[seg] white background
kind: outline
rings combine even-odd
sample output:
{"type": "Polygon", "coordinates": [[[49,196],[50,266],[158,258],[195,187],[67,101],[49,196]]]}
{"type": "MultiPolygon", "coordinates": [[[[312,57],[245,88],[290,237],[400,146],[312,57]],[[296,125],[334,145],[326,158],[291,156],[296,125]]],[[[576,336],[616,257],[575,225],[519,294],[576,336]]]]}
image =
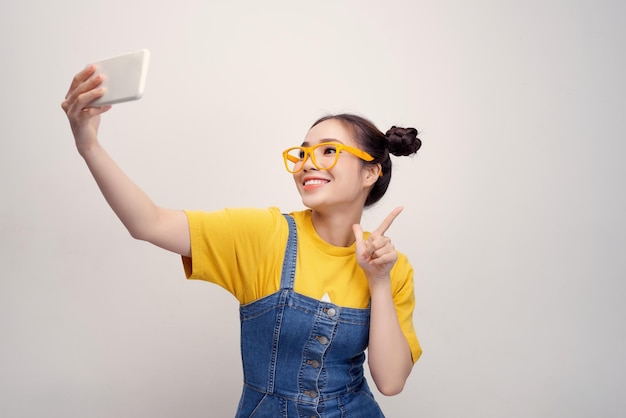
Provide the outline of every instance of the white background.
{"type": "Polygon", "coordinates": [[[425,144],[416,157],[395,160],[394,180],[383,202],[365,214],[363,225],[371,230],[397,204],[406,207],[388,233],[416,267],[415,323],[424,351],[401,396],[377,397],[389,417],[622,417],[626,412],[625,326],[626,230],[624,107],[626,63],[625,2],[595,1],[327,1],[69,1],[27,0],[2,4],[0,15],[0,142],[0,417],[232,417],[241,388],[236,300],[216,285],[185,280],[179,257],[132,239],[105,203],[73,145],[69,126],[60,106],[73,75],[87,63],[145,47],[153,52],[144,99],[116,106],[103,117],[100,139],[119,164],[161,206],[211,210],[230,206],[279,207],[286,212],[303,207],[291,179],[282,166],[280,150],[301,142],[312,121],[329,112],[354,112],[371,118],[383,131],[394,125],[417,127],[425,144]]]}

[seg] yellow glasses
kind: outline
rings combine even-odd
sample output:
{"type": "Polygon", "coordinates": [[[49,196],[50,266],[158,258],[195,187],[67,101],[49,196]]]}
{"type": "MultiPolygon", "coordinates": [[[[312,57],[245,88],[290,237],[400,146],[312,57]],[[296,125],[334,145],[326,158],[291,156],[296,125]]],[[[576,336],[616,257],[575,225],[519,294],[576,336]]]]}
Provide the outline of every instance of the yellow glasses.
{"type": "Polygon", "coordinates": [[[293,147],[283,151],[283,156],[286,169],[291,173],[296,173],[302,170],[307,159],[310,156],[314,166],[320,170],[328,170],[333,168],[337,163],[340,152],[345,151],[365,161],[372,161],[374,158],[369,154],[359,149],[335,142],[323,142],[317,145],[306,147],[293,147]]]}

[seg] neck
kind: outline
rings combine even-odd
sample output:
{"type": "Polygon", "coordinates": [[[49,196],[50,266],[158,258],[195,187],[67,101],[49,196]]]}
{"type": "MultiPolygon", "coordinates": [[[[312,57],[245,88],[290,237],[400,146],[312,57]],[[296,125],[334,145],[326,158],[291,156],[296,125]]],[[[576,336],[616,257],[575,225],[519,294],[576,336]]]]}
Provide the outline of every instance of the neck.
{"type": "Polygon", "coordinates": [[[353,244],[355,240],[354,231],[353,233],[352,225],[360,223],[362,211],[360,209],[357,211],[336,211],[329,213],[318,210],[312,210],[312,223],[318,235],[326,242],[334,246],[343,247],[347,247],[353,244]]]}

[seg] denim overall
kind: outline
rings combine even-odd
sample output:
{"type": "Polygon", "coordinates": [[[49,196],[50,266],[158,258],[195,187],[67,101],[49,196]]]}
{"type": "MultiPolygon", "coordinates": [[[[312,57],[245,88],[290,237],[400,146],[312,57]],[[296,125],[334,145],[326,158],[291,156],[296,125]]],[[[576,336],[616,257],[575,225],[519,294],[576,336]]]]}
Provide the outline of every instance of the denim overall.
{"type": "Polygon", "coordinates": [[[342,307],[295,293],[293,289],[297,255],[297,233],[294,218],[285,214],[289,225],[289,234],[282,271],[280,291],[240,307],[241,333],[241,349],[243,365],[244,386],[236,417],[273,418],[379,418],[384,416],[369,389],[363,374],[364,351],[368,345],[370,309],[359,309],[342,307]]]}

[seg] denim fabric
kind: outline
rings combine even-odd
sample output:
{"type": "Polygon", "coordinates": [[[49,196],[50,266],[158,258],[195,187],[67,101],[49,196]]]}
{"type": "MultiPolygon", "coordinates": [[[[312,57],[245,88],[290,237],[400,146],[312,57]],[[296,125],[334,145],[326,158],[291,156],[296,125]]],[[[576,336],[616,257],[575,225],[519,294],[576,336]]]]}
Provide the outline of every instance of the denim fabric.
{"type": "Polygon", "coordinates": [[[240,308],[241,332],[241,349],[244,377],[244,386],[236,417],[275,418],[377,418],[384,417],[369,388],[363,374],[364,351],[368,344],[370,310],[341,307],[328,302],[324,302],[293,292],[297,253],[297,235],[295,223],[291,216],[285,215],[289,225],[289,234],[283,267],[280,291],[240,308]]]}

